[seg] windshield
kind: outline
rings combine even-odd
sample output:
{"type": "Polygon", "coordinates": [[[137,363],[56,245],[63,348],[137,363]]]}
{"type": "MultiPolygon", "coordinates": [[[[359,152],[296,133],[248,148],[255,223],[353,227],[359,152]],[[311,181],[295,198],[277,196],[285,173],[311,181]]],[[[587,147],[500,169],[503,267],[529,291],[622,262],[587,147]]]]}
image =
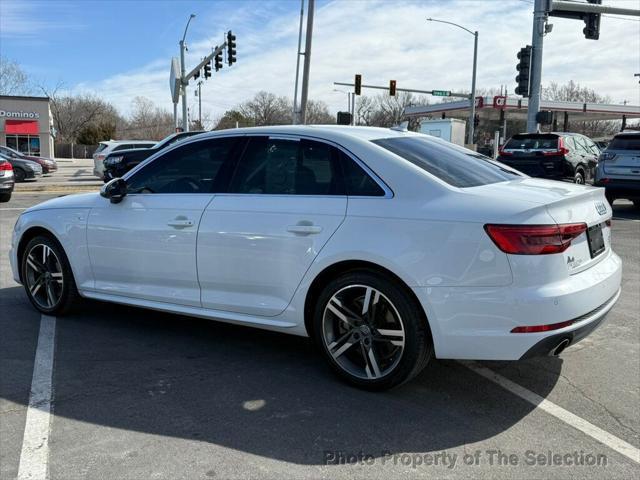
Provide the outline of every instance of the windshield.
{"type": "Polygon", "coordinates": [[[621,135],[613,138],[608,147],[609,150],[640,150],[640,134],[634,134],[632,135],[621,135]]]}
{"type": "Polygon", "coordinates": [[[533,134],[527,135],[515,135],[505,143],[503,150],[554,150],[558,149],[558,135],[533,134]]]}
{"type": "Polygon", "coordinates": [[[507,166],[472,151],[447,142],[430,140],[420,137],[395,137],[391,138],[374,140],[372,142],[401,157],[441,180],[453,186],[462,188],[478,186],[521,178],[523,175],[507,166]]]}

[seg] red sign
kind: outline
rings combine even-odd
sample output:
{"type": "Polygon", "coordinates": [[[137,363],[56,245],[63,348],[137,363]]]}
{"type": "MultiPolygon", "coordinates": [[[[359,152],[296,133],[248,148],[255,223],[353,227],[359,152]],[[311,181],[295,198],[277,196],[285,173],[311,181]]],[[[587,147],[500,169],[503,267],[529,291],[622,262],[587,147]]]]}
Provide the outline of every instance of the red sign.
{"type": "Polygon", "coordinates": [[[32,120],[24,120],[7,119],[5,122],[5,134],[33,134],[37,135],[39,131],[38,121],[32,120]]]}
{"type": "Polygon", "coordinates": [[[478,108],[483,108],[484,104],[484,101],[482,96],[479,96],[475,97],[475,107],[478,108]]]}
{"type": "Polygon", "coordinates": [[[507,97],[505,96],[494,96],[493,101],[493,108],[497,109],[501,109],[505,108],[506,104],[507,97]]]}

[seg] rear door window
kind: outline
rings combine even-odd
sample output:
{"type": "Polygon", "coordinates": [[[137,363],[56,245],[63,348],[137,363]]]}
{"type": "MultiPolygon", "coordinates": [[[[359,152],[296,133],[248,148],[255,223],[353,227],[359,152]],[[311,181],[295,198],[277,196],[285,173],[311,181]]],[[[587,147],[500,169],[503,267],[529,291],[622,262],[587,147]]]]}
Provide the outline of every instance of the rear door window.
{"type": "Polygon", "coordinates": [[[338,150],[328,144],[309,140],[272,138],[266,137],[251,137],[244,154],[239,162],[230,187],[229,193],[287,195],[346,195],[340,168],[338,150]]]}
{"type": "Polygon", "coordinates": [[[630,135],[622,135],[614,137],[609,144],[607,148],[611,150],[640,150],[640,134],[634,134],[630,135]]]}
{"type": "Polygon", "coordinates": [[[502,164],[470,150],[446,142],[431,140],[417,136],[408,136],[374,140],[372,142],[417,166],[432,175],[453,186],[463,188],[483,185],[516,179],[523,177],[518,172],[502,164]]]}
{"type": "Polygon", "coordinates": [[[515,135],[507,141],[504,147],[504,150],[557,150],[558,146],[558,136],[549,134],[524,134],[522,135],[515,135]]]}

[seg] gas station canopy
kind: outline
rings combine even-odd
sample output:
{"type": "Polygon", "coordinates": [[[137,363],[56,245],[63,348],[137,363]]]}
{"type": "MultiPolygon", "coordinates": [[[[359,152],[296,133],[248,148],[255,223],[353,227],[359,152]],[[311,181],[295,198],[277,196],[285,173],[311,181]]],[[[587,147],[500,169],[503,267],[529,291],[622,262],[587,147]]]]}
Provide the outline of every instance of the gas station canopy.
{"type": "MultiPolygon", "coordinates": [[[[563,122],[566,126],[569,120],[576,121],[609,120],[621,120],[625,123],[631,119],[640,118],[640,106],[632,105],[591,103],[541,100],[540,110],[556,112],[554,116],[558,123],[563,122]]],[[[476,112],[481,120],[501,120],[501,112],[504,111],[504,116],[510,119],[519,119],[526,120],[528,102],[528,98],[513,97],[499,95],[495,96],[476,96],[476,112]]],[[[470,100],[465,99],[457,101],[440,103],[426,106],[411,106],[405,108],[404,116],[409,117],[468,118],[470,106],[470,100]]]]}

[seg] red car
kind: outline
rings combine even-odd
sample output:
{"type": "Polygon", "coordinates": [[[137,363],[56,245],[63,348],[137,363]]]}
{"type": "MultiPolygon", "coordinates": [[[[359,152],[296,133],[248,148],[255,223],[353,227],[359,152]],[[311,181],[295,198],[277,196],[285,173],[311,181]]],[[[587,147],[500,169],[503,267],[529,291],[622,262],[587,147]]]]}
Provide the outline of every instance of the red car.
{"type": "Polygon", "coordinates": [[[6,146],[0,146],[0,152],[11,158],[19,158],[34,161],[41,165],[44,174],[50,174],[58,170],[57,162],[53,159],[45,157],[32,156],[26,155],[6,146]]]}

